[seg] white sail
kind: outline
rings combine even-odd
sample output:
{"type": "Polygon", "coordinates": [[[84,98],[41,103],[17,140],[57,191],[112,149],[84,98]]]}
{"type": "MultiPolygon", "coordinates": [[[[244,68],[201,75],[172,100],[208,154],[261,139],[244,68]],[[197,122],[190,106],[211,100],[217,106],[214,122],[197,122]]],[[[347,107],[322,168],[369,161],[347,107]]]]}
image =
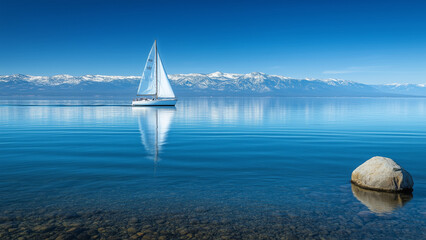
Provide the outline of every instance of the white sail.
{"type": "Polygon", "coordinates": [[[157,94],[158,98],[175,98],[175,96],[164,68],[159,54],[157,52],[158,70],[158,92],[157,94]]]}
{"type": "Polygon", "coordinates": [[[137,93],[137,95],[154,95],[157,93],[156,82],[156,43],[155,41],[148,56],[146,63],[139,86],[137,93]]]}

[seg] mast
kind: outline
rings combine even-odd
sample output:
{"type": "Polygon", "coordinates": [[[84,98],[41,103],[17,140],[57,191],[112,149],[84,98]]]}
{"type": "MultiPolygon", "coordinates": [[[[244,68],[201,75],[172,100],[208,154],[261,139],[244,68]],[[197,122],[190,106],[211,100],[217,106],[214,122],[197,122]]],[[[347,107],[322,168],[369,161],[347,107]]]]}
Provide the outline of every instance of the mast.
{"type": "Polygon", "coordinates": [[[155,71],[156,81],[156,91],[155,98],[158,99],[158,55],[157,46],[157,42],[155,39],[155,62],[156,70],[155,68],[156,73],[155,71]]]}

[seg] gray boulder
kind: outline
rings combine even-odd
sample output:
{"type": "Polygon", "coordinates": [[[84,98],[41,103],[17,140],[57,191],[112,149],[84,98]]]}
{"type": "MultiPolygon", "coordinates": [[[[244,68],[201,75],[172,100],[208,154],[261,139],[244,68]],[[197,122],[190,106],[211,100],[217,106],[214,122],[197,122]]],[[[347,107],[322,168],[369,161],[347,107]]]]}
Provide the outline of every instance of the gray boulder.
{"type": "Polygon", "coordinates": [[[412,178],[410,174],[395,162],[392,159],[378,156],[376,156],[368,160],[358,167],[352,172],[351,181],[354,184],[360,187],[367,189],[389,192],[412,192],[414,183],[412,178]]]}

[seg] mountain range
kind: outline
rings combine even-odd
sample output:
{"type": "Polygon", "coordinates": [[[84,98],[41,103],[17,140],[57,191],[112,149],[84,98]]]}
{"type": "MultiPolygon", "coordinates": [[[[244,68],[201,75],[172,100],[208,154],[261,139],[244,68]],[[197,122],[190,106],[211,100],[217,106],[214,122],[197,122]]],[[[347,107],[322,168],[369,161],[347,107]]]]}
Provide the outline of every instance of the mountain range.
{"type": "MultiPolygon", "coordinates": [[[[208,74],[178,74],[168,75],[173,88],[177,96],[270,96],[293,97],[374,97],[397,96],[426,96],[426,84],[402,84],[370,85],[339,79],[298,79],[276,75],[268,75],[264,73],[256,72],[245,74],[238,74],[215,72],[208,74]]],[[[73,76],[69,75],[37,76],[16,74],[12,75],[0,75],[0,98],[18,98],[22,97],[41,98],[131,98],[135,96],[141,76],[117,76],[95,75],[73,76]]]]}

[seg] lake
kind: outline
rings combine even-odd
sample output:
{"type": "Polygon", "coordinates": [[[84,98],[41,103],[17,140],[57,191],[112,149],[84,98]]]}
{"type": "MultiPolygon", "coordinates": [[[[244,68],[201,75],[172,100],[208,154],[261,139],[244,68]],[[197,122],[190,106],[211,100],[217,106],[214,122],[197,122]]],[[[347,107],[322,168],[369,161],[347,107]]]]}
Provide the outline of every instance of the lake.
{"type": "Polygon", "coordinates": [[[115,239],[375,239],[426,239],[426,99],[422,98],[185,98],[179,100],[176,107],[131,108],[128,101],[8,101],[0,100],[0,239],[115,239]],[[412,194],[391,194],[364,190],[350,184],[351,171],[373,156],[385,156],[393,159],[414,176],[414,190],[412,194]]]}

